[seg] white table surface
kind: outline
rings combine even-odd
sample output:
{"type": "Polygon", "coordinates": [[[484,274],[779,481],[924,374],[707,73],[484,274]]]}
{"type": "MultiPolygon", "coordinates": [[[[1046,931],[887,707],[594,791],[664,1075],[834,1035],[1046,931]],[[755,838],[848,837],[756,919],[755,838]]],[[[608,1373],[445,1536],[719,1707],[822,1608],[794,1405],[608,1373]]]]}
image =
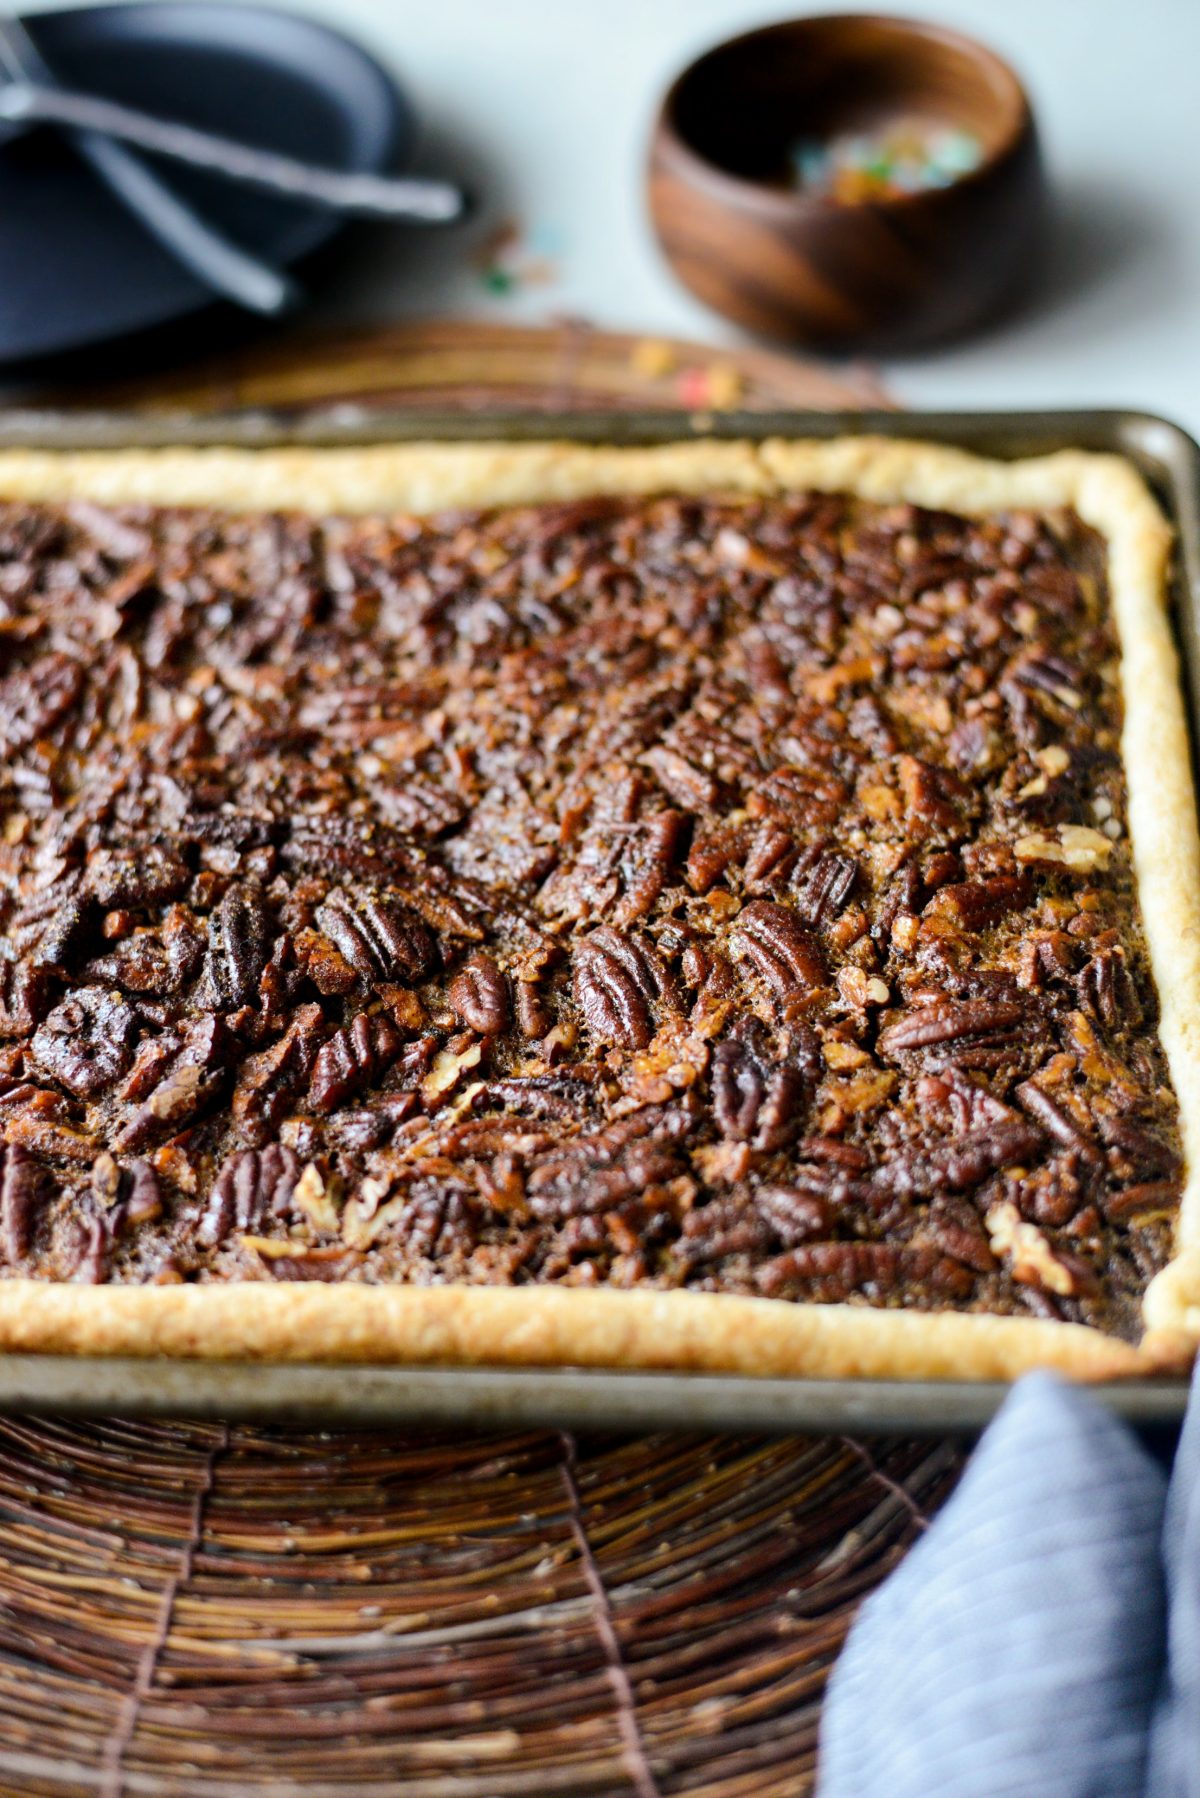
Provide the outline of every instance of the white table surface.
{"type": "MultiPolygon", "coordinates": [[[[656,99],[679,66],[710,42],[775,17],[837,7],[747,5],[745,0],[293,0],[294,5],[364,39],[406,82],[426,127],[422,163],[464,172],[485,198],[484,214],[469,228],[436,238],[394,228],[357,227],[318,296],[318,318],[352,323],[453,312],[528,322],[568,314],[611,326],[735,343],[739,334],[681,290],[659,259],[643,213],[643,161],[656,99]],[[521,219],[536,251],[548,244],[556,278],[497,297],[488,293],[470,254],[503,216],[521,219]]],[[[883,371],[895,395],[922,406],[1135,405],[1161,411],[1200,433],[1200,0],[930,0],[930,15],[984,38],[1015,64],[1032,91],[1059,205],[1050,264],[1041,292],[1022,315],[953,348],[891,365],[883,371]]]]}
{"type": "MultiPolygon", "coordinates": [[[[463,266],[462,237],[415,245],[410,234],[376,233],[356,243],[323,303],[325,316],[368,318],[455,310],[523,320],[570,312],[609,325],[736,342],[737,332],[684,293],[661,263],[645,219],[642,181],[646,139],[657,98],[673,73],[699,49],[742,28],[813,8],[746,4],[746,0],[407,0],[306,0],[312,10],[356,32],[382,52],[405,78],[428,125],[427,162],[448,145],[487,194],[489,216],[518,215],[559,249],[559,280],[497,299],[485,294],[477,271],[463,266]]],[[[1200,433],[1200,0],[930,0],[929,15],[982,37],[1013,61],[1032,91],[1060,210],[1043,291],[1023,315],[961,345],[887,368],[894,393],[920,406],[1137,405],[1166,413],[1200,433]]]]}

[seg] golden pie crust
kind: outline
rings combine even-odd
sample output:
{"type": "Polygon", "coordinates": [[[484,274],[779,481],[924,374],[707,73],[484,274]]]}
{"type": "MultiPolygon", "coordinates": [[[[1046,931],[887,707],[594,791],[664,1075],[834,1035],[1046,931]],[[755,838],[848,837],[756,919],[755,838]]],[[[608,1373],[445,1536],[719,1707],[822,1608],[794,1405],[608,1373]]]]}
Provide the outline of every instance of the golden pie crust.
{"type": "Polygon", "coordinates": [[[10,500],[211,506],[239,510],[285,509],[319,514],[498,506],[609,495],[762,494],[818,489],[969,514],[1072,507],[1108,544],[1110,598],[1121,649],[1125,715],[1122,740],[1134,870],[1161,1010],[1159,1032],[1176,1090],[1187,1169],[1173,1256],[1144,1297],[1145,1334],[1136,1348],[1083,1325],[1005,1316],[875,1309],[680,1291],[276,1284],[89,1287],[20,1280],[0,1282],[0,1346],[12,1351],[272,1360],[666,1368],[828,1378],[1007,1379],[1037,1365],[1092,1379],[1179,1368],[1200,1340],[1200,853],[1183,696],[1168,607],[1169,527],[1139,474],[1122,458],[1071,451],[1012,463],[981,459],[944,446],[862,436],[823,441],[683,442],[648,448],[589,447],[566,443],[438,443],[319,449],[180,448],[86,452],[0,451],[0,494],[10,500]]]}

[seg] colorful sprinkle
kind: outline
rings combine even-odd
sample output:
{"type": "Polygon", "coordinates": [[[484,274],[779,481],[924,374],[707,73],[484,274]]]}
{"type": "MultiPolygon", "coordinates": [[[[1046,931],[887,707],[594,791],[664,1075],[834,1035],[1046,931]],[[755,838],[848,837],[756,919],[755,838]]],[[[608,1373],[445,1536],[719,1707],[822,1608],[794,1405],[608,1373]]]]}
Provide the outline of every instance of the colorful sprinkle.
{"type": "Polygon", "coordinates": [[[743,379],[738,369],[729,363],[714,363],[706,365],[693,365],[681,369],[676,383],[679,400],[690,409],[707,409],[726,410],[736,406],[743,396],[743,379]]]}
{"type": "Polygon", "coordinates": [[[790,159],[793,184],[805,192],[844,204],[856,204],[944,187],[979,168],[984,153],[979,139],[969,132],[914,120],[898,119],[874,132],[842,133],[824,141],[801,139],[791,148],[790,159]]]}
{"type": "Polygon", "coordinates": [[[551,285],[559,278],[560,235],[550,227],[538,227],[526,232],[518,220],[509,219],[502,222],[480,245],[475,258],[481,284],[491,294],[504,296],[513,294],[527,287],[551,285]]]}
{"type": "Polygon", "coordinates": [[[671,344],[663,340],[646,338],[638,341],[631,354],[631,363],[635,373],[652,380],[663,378],[674,371],[677,359],[675,350],[671,344]]]}

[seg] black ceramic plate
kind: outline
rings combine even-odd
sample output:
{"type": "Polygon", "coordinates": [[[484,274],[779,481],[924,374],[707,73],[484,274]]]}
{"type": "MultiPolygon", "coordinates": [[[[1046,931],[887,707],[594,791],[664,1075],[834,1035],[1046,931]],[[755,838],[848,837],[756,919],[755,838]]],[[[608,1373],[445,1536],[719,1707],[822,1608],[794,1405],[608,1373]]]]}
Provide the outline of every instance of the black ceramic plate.
{"type": "MultiPolygon", "coordinates": [[[[349,171],[377,171],[401,167],[413,151],[413,115],[390,79],[359,47],[316,23],[257,6],[209,4],[196,0],[151,0],[148,4],[107,6],[32,15],[26,24],[63,81],[132,105],[349,171]]],[[[59,139],[43,130],[0,145],[0,364],[76,349],[179,318],[212,302],[208,290],[161,249],[59,139]]],[[[282,267],[324,244],[342,224],[337,214],[296,205],[161,161],[155,165],[173,186],[239,243],[282,267]]]]}

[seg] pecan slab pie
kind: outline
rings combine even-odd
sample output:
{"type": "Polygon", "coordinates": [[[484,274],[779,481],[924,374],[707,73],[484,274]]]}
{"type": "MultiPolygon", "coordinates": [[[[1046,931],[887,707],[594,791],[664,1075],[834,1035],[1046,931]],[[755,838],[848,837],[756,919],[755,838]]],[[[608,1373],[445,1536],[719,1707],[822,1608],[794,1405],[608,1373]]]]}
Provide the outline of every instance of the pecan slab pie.
{"type": "Polygon", "coordinates": [[[557,445],[0,455],[0,904],[0,1341],[10,1347],[183,1354],[598,1363],[887,1376],[1000,1376],[1039,1362],[1099,1376],[1179,1359],[1193,1330],[1195,1215],[1186,1176],[1200,1114],[1200,870],[1181,696],[1166,612],[1167,528],[1132,468],[1083,454],[1001,465],[922,445],[848,440],[604,450],[557,445]]]}

